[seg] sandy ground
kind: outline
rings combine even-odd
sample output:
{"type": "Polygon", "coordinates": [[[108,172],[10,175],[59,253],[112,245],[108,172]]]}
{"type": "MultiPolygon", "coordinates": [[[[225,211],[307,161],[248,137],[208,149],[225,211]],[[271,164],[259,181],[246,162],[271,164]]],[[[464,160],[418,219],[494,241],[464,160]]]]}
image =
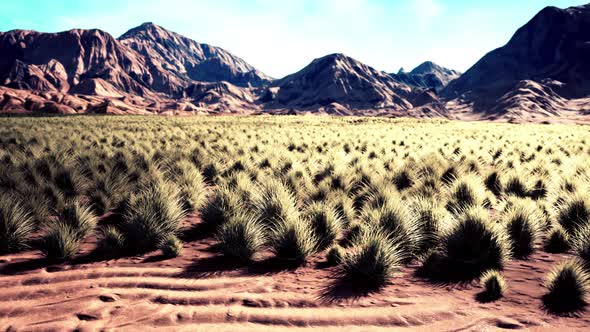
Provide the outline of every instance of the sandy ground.
{"type": "Polygon", "coordinates": [[[546,272],[569,255],[551,255],[538,250],[528,261],[510,261],[505,273],[509,289],[503,299],[490,303],[479,303],[474,297],[482,290],[476,282],[465,284],[432,284],[414,275],[416,264],[405,267],[381,292],[369,294],[353,293],[345,286],[335,286],[334,268],[326,268],[321,254],[313,258],[307,265],[294,270],[286,268],[269,257],[248,267],[239,266],[222,258],[211,249],[212,238],[198,239],[194,238],[185,244],[181,257],[166,260],[156,252],[143,256],[100,261],[85,258],[84,254],[94,246],[86,242],[81,258],[74,262],[60,265],[48,265],[36,251],[0,257],[0,330],[37,331],[67,330],[88,331],[100,330],[217,331],[294,331],[316,329],[324,331],[368,331],[388,329],[412,329],[430,331],[480,331],[506,329],[581,331],[590,327],[590,314],[585,312],[573,317],[559,317],[548,314],[542,307],[541,296],[546,292],[542,285],[546,272]]]}

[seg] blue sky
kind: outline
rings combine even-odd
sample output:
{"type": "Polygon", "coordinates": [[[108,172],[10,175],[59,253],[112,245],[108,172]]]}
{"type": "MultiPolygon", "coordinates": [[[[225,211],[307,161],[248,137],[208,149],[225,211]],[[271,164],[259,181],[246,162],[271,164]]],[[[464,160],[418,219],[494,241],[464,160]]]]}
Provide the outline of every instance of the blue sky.
{"type": "Polygon", "coordinates": [[[565,0],[485,0],[460,1],[456,0],[214,0],[104,0],[100,1],[32,0],[1,0],[0,31],[15,29],[31,29],[50,32],[67,30],[71,28],[100,28],[118,37],[127,30],[144,22],[150,21],[199,41],[222,47],[243,58],[251,64],[271,76],[280,77],[299,70],[315,58],[334,52],[345,53],[380,70],[391,72],[403,67],[408,70],[428,59],[448,67],[465,71],[487,52],[506,43],[515,31],[545,6],[569,7],[583,4],[587,1],[565,0]]]}

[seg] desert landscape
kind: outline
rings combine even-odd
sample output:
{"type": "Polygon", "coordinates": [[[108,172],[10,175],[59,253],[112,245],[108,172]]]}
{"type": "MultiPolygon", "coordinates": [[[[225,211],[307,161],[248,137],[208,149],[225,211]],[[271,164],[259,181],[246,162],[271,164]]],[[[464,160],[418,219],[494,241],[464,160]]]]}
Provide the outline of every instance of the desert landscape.
{"type": "Polygon", "coordinates": [[[0,331],[308,331],[371,331],[407,329],[428,331],[551,330],[583,331],[590,329],[590,163],[590,4],[568,8],[546,7],[517,31],[507,44],[488,53],[463,73],[427,61],[408,72],[385,73],[339,52],[319,57],[297,72],[276,80],[220,47],[200,43],[152,23],[145,23],[117,37],[99,29],[77,29],[54,33],[18,29],[0,33],[0,331]]]}

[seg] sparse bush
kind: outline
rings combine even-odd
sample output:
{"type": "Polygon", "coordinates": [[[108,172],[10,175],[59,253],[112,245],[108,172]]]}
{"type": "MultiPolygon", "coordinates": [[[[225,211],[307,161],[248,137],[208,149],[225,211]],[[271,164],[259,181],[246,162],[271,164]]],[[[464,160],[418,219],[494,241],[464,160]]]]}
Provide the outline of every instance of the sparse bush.
{"type": "Polygon", "coordinates": [[[499,271],[490,270],[485,272],[484,272],[480,278],[480,283],[484,290],[478,296],[480,300],[485,302],[490,301],[494,301],[502,297],[506,290],[506,283],[503,277],[499,271]]]}
{"type": "Polygon", "coordinates": [[[340,236],[342,232],[342,222],[334,210],[331,206],[316,202],[307,207],[304,216],[305,220],[309,221],[310,225],[315,237],[318,241],[318,249],[322,250],[332,245],[340,236]]]}
{"type": "Polygon", "coordinates": [[[286,219],[281,221],[274,227],[271,239],[271,247],[275,254],[278,258],[297,263],[303,263],[317,248],[317,240],[311,229],[309,224],[297,217],[289,217],[286,219]]]}
{"type": "Polygon", "coordinates": [[[124,227],[129,247],[141,252],[155,249],[163,240],[172,235],[175,235],[178,230],[180,221],[184,217],[186,213],[182,206],[179,190],[168,182],[159,180],[146,187],[136,195],[131,197],[125,216],[125,223],[124,227]]]}
{"type": "Polygon", "coordinates": [[[366,207],[361,214],[361,218],[367,226],[379,228],[392,242],[398,243],[400,248],[403,248],[409,257],[418,251],[419,247],[423,240],[424,235],[417,219],[414,214],[410,213],[405,203],[398,199],[394,200],[388,200],[381,206],[374,208],[366,207]]]}
{"type": "Polygon", "coordinates": [[[450,222],[448,212],[443,208],[441,208],[435,200],[431,198],[417,197],[413,203],[413,214],[415,215],[418,228],[422,237],[418,245],[418,253],[423,253],[435,247],[439,244],[440,238],[444,230],[448,227],[450,222]]]}
{"type": "Polygon", "coordinates": [[[242,201],[237,193],[229,187],[222,185],[217,188],[212,195],[211,200],[204,205],[201,211],[201,217],[203,221],[213,228],[216,228],[225,223],[229,220],[231,216],[237,213],[244,208],[242,204],[242,201]]]}
{"type": "Polygon", "coordinates": [[[98,243],[97,251],[103,255],[114,256],[121,255],[125,247],[125,240],[124,236],[115,226],[109,226],[102,229],[102,233],[98,243]]]}
{"type": "Polygon", "coordinates": [[[263,185],[257,196],[255,197],[254,202],[255,211],[259,219],[266,225],[272,227],[276,227],[281,224],[286,220],[299,218],[299,212],[297,208],[295,199],[290,191],[285,187],[281,181],[275,179],[271,179],[261,184],[263,185]]]}
{"type": "Polygon", "coordinates": [[[562,203],[557,206],[557,222],[569,233],[575,233],[578,229],[586,224],[590,221],[590,200],[586,195],[578,194],[573,194],[564,199],[562,203]]]}
{"type": "Polygon", "coordinates": [[[14,252],[26,248],[30,240],[32,233],[35,229],[34,221],[32,217],[25,211],[20,202],[16,201],[7,194],[2,193],[0,196],[0,254],[14,252]]]}
{"type": "Polygon", "coordinates": [[[404,254],[404,250],[399,247],[397,243],[392,243],[386,234],[376,231],[373,231],[364,233],[357,243],[345,257],[340,267],[341,269],[340,274],[342,278],[351,282],[357,287],[369,289],[377,289],[385,285],[393,276],[397,269],[401,267],[403,261],[407,258],[404,254]]]}
{"type": "Polygon", "coordinates": [[[185,210],[190,211],[197,211],[206,203],[205,189],[205,185],[203,177],[199,170],[188,161],[184,160],[170,167],[170,171],[172,179],[178,186],[180,190],[180,196],[185,210]]]}
{"type": "Polygon", "coordinates": [[[78,240],[82,240],[93,231],[97,223],[97,218],[90,207],[77,201],[69,201],[58,213],[58,222],[69,226],[75,233],[78,240]]]}
{"type": "Polygon", "coordinates": [[[590,287],[590,277],[587,271],[586,272],[581,263],[573,259],[558,266],[549,273],[545,282],[545,286],[548,290],[548,293],[544,295],[543,300],[545,307],[549,310],[556,313],[568,313],[582,310],[587,304],[590,287]]]}
{"type": "Polygon", "coordinates": [[[166,237],[159,245],[159,248],[165,257],[178,257],[181,253],[183,248],[183,244],[181,240],[175,235],[171,234],[166,237]]]}
{"type": "Polygon", "coordinates": [[[342,247],[338,245],[333,245],[328,251],[326,255],[326,260],[329,266],[335,266],[341,264],[345,255],[345,251],[342,247]]]}
{"type": "Polygon", "coordinates": [[[561,253],[565,252],[569,250],[571,246],[570,245],[569,235],[565,229],[561,226],[557,224],[553,226],[553,227],[548,234],[547,239],[545,245],[545,251],[552,253],[561,253]]]}
{"type": "Polygon", "coordinates": [[[466,276],[477,275],[483,271],[490,269],[496,269],[501,270],[510,256],[510,243],[502,228],[490,222],[487,211],[480,208],[472,208],[462,213],[458,218],[455,225],[446,231],[441,240],[441,245],[442,253],[448,264],[446,268],[465,275],[466,276]]]}
{"type": "Polygon", "coordinates": [[[572,244],[575,253],[580,259],[586,269],[590,271],[590,224],[589,224],[582,227],[574,234],[572,244]]]}
{"type": "Polygon", "coordinates": [[[513,255],[518,258],[527,258],[534,250],[535,242],[539,240],[541,233],[540,222],[541,216],[534,202],[524,201],[520,201],[507,210],[502,217],[503,223],[507,230],[507,235],[511,242],[513,255]]]}
{"type": "Polygon", "coordinates": [[[265,231],[259,220],[251,214],[242,212],[230,216],[229,220],[220,227],[216,235],[217,242],[220,249],[223,254],[229,257],[237,259],[244,262],[248,262],[254,259],[255,255],[262,250],[267,241],[267,236],[265,231]]]}
{"type": "Polygon", "coordinates": [[[485,197],[485,188],[478,177],[474,175],[464,175],[464,176],[454,181],[451,186],[449,192],[449,200],[447,204],[447,209],[454,214],[459,214],[463,210],[475,207],[483,206],[485,197]]]}
{"type": "Polygon", "coordinates": [[[529,188],[525,180],[516,174],[512,174],[506,182],[504,190],[506,194],[513,195],[523,198],[528,196],[529,192],[529,188]]]}
{"type": "Polygon", "coordinates": [[[43,239],[41,245],[41,250],[47,259],[53,261],[62,261],[72,259],[78,252],[80,248],[80,240],[78,232],[74,229],[72,225],[60,222],[56,222],[51,227],[43,239]]]}

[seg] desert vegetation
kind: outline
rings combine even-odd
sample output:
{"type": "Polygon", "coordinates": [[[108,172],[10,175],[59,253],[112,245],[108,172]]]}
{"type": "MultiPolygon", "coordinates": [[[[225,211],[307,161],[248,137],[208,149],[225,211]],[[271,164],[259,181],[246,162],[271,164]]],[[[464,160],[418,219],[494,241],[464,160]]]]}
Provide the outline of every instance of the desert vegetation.
{"type": "Polygon", "coordinates": [[[188,118],[94,116],[90,117],[24,117],[4,118],[0,127],[0,252],[7,253],[38,249],[49,261],[68,262],[82,255],[96,254],[105,259],[160,250],[163,257],[183,256],[183,243],[195,235],[213,239],[212,249],[221,256],[247,266],[270,258],[293,269],[306,264],[314,257],[321,257],[337,278],[375,291],[395,281],[401,268],[417,263],[417,274],[435,282],[480,280],[487,299],[496,300],[508,296],[502,271],[511,260],[525,260],[538,251],[567,253],[572,260],[548,272],[546,305],[550,310],[556,299],[570,303],[553,311],[582,309],[587,301],[590,259],[590,199],[586,191],[590,182],[590,169],[587,165],[589,132],[585,127],[450,122],[445,120],[399,120],[378,118],[276,117],[272,116],[188,118]]]}

